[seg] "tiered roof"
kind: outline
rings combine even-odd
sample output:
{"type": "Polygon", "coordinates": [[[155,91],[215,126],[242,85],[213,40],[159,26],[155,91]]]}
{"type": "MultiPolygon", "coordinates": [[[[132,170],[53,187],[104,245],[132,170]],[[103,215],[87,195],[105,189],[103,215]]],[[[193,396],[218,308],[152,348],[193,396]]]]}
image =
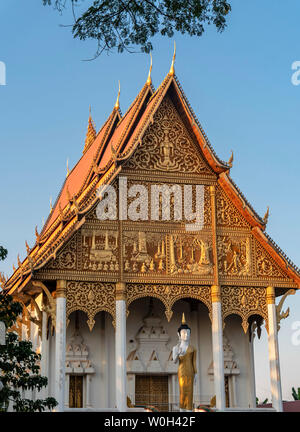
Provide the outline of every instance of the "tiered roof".
{"type": "Polygon", "coordinates": [[[144,134],[166,94],[170,96],[188,129],[195,137],[200,149],[208,164],[218,179],[218,183],[250,225],[254,236],[265,248],[288,276],[300,287],[300,271],[264,231],[267,222],[258,215],[232,180],[229,174],[231,165],[219,159],[191,108],[172,67],[172,68],[155,92],[152,86],[150,74],[145,84],[125,114],[121,116],[118,100],[107,120],[96,136],[94,125],[90,114],[88,129],[83,155],[67,177],[40,235],[36,229],[36,243],[32,249],[27,248],[28,255],[18,267],[7,281],[2,280],[4,288],[11,293],[16,290],[20,291],[30,280],[34,271],[43,267],[51,258],[55,258],[58,251],[65,243],[85,222],[85,216],[99,198],[97,192],[100,185],[109,183],[117,176],[122,169],[123,164],[141,143],[144,134]]]}

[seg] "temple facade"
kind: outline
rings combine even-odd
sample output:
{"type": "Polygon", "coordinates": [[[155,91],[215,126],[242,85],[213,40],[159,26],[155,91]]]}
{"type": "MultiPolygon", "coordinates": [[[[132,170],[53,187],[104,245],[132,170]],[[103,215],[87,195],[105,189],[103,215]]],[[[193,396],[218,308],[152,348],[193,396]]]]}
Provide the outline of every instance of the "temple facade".
{"type": "Polygon", "coordinates": [[[20,338],[31,339],[34,349],[41,354],[41,373],[49,378],[48,386],[41,396],[54,396],[58,402],[57,410],[128,410],[141,406],[153,406],[162,411],[177,411],[179,407],[177,368],[172,359],[172,348],[178,341],[177,329],[183,312],[191,329],[191,341],[197,352],[197,373],[194,388],[194,407],[201,405],[215,405],[218,410],[256,409],[255,373],[253,347],[253,339],[260,336],[261,327],[265,326],[268,336],[272,405],[275,410],[282,411],[278,337],[280,319],[288,315],[281,310],[285,296],[295,293],[300,286],[300,272],[266,233],[268,211],[263,219],[255,211],[230,177],[233,156],[226,163],[219,159],[191,108],[171,65],[170,71],[157,89],[152,88],[151,75],[123,117],[119,108],[119,97],[108,119],[97,133],[90,114],[82,157],[68,174],[41,233],[36,230],[36,241],[32,248],[26,243],[27,255],[8,280],[2,278],[2,287],[24,305],[22,314],[12,330],[17,331],[20,338]]]}

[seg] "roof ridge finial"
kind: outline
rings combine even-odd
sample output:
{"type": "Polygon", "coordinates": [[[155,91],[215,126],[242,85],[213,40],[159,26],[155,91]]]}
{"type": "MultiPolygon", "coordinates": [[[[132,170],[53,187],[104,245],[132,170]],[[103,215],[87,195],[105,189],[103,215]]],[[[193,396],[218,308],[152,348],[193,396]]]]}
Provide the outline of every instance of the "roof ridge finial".
{"type": "Polygon", "coordinates": [[[50,196],[50,211],[51,213],[53,209],[52,200],[52,196],[50,196]]]}
{"type": "Polygon", "coordinates": [[[267,206],[267,210],[264,216],[263,220],[265,224],[267,224],[269,216],[269,206],[267,206]]]}
{"type": "Polygon", "coordinates": [[[171,65],[169,73],[170,76],[174,76],[175,75],[175,71],[174,66],[176,54],[176,43],[174,40],[174,51],[171,65]]]}
{"type": "Polygon", "coordinates": [[[89,148],[94,141],[96,137],[97,133],[96,132],[96,127],[91,115],[91,105],[89,105],[89,115],[87,131],[83,153],[85,153],[89,148]]]}
{"type": "Polygon", "coordinates": [[[117,99],[115,105],[115,109],[118,110],[120,106],[119,105],[120,91],[120,79],[119,81],[119,87],[117,99]]]}
{"type": "Polygon", "coordinates": [[[147,82],[146,82],[149,87],[152,83],[151,75],[152,69],[152,54],[150,50],[150,58],[151,58],[149,71],[148,75],[147,82]]]}
{"type": "Polygon", "coordinates": [[[68,164],[68,157],[67,159],[67,174],[66,176],[67,178],[70,172],[68,164]]]}

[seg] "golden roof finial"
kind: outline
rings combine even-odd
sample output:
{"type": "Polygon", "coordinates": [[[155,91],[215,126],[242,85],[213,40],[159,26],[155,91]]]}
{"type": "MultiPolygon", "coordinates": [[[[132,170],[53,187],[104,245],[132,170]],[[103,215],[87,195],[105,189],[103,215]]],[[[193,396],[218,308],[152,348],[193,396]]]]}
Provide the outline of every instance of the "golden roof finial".
{"type": "Polygon", "coordinates": [[[186,324],[185,315],[183,312],[182,317],[182,324],[186,324]]]}
{"type": "Polygon", "coordinates": [[[175,71],[174,66],[176,54],[176,43],[174,40],[174,50],[171,66],[169,73],[170,76],[174,76],[175,75],[175,71]]]}
{"type": "Polygon", "coordinates": [[[50,213],[51,213],[53,209],[52,202],[52,198],[50,195],[50,213]]]}
{"type": "Polygon", "coordinates": [[[68,164],[68,157],[67,159],[67,174],[66,176],[67,178],[70,172],[68,164]]]}
{"type": "Polygon", "coordinates": [[[149,71],[148,75],[147,82],[146,82],[149,87],[152,83],[151,75],[152,69],[152,54],[150,51],[150,58],[151,58],[149,71]]]}
{"type": "Polygon", "coordinates": [[[269,206],[267,206],[267,210],[265,214],[263,219],[265,223],[266,224],[267,224],[269,216],[269,206]]]}
{"type": "Polygon", "coordinates": [[[91,104],[89,107],[89,115],[87,132],[84,146],[83,153],[89,148],[94,141],[97,135],[94,121],[92,120],[91,111],[91,104]]]}
{"type": "Polygon", "coordinates": [[[28,241],[25,241],[26,251],[27,249],[27,254],[31,253],[30,252],[30,248],[27,242],[28,241]]]}
{"type": "Polygon", "coordinates": [[[117,99],[115,105],[115,109],[117,110],[119,109],[119,105],[120,91],[120,80],[119,82],[119,87],[117,99]]]}
{"type": "Polygon", "coordinates": [[[231,149],[231,155],[228,161],[228,165],[231,167],[232,167],[233,159],[234,159],[233,152],[231,149]]]}

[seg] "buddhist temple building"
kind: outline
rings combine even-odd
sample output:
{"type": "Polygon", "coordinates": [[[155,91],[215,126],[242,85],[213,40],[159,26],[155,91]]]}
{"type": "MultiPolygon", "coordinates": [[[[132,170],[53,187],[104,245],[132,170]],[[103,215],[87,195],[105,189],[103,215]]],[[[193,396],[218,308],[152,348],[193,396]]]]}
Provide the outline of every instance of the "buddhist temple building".
{"type": "Polygon", "coordinates": [[[281,311],[283,300],[300,287],[300,271],[266,233],[268,211],[263,218],[257,214],[230,176],[233,156],[226,163],[218,158],[194,113],[175,74],[173,58],[171,69],[157,89],[153,88],[150,72],[146,82],[125,114],[121,115],[119,98],[101,129],[97,131],[91,115],[81,158],[68,174],[41,232],[36,231],[36,242],[31,248],[26,242],[27,255],[8,279],[2,278],[2,288],[23,304],[23,312],[13,329],[18,332],[20,339],[31,339],[34,349],[41,353],[41,374],[48,377],[48,385],[42,396],[54,396],[58,402],[57,411],[78,410],[112,410],[125,411],[131,407],[151,405],[162,411],[179,411],[179,394],[177,368],[172,359],[172,347],[178,343],[178,330],[183,312],[191,329],[191,341],[197,352],[197,373],[194,389],[194,406],[215,404],[217,410],[256,410],[256,399],[253,339],[260,336],[262,325],[267,329],[272,403],[273,410],[282,411],[282,401],[278,339],[279,322],[286,314],[281,311]]]}

